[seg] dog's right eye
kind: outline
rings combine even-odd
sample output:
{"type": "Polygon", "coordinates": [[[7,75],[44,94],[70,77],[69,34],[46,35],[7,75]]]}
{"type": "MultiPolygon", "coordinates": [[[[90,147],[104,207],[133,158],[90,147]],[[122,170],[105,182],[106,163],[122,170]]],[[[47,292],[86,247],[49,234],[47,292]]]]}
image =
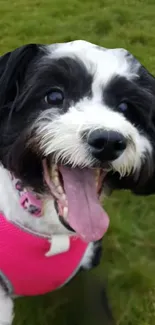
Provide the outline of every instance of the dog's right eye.
{"type": "Polygon", "coordinates": [[[50,105],[56,105],[54,106],[60,105],[62,104],[64,99],[64,95],[61,89],[57,88],[54,88],[50,90],[45,97],[45,102],[50,105]]]}
{"type": "Polygon", "coordinates": [[[118,109],[122,112],[124,112],[128,110],[128,103],[126,102],[122,102],[118,105],[118,109]]]}

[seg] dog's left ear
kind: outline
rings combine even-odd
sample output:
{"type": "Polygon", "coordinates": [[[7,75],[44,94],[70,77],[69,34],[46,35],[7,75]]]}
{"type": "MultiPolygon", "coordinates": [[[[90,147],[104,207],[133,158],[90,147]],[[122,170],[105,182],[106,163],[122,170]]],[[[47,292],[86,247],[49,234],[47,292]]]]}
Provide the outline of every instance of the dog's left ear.
{"type": "Polygon", "coordinates": [[[153,95],[155,96],[155,77],[143,66],[141,66],[139,70],[139,75],[138,84],[142,89],[146,89],[148,91],[153,95]]]}
{"type": "Polygon", "coordinates": [[[30,62],[38,53],[40,49],[39,45],[34,44],[30,44],[21,47],[11,52],[9,52],[0,58],[0,108],[7,104],[8,102],[12,102],[15,98],[16,97],[17,89],[21,82],[24,78],[25,72],[30,62]]]}
{"type": "Polygon", "coordinates": [[[146,116],[147,126],[146,137],[148,134],[148,139],[150,139],[153,150],[153,156],[145,162],[144,163],[141,169],[141,174],[139,178],[140,179],[140,183],[138,182],[136,189],[134,183],[132,192],[137,195],[141,195],[143,196],[155,194],[155,77],[143,66],[142,65],[139,71],[139,79],[138,84],[140,88],[146,92],[145,101],[143,102],[143,106],[144,105],[146,101],[146,108],[145,112],[146,116]]]}

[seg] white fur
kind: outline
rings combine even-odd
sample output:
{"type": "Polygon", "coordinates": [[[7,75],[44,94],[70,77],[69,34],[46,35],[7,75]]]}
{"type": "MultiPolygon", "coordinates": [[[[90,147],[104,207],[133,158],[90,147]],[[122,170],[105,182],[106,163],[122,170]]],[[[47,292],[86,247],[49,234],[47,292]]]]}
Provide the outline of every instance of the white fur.
{"type": "MultiPolygon", "coordinates": [[[[67,243],[65,239],[65,243],[66,247],[62,246],[65,234],[69,234],[69,231],[60,223],[52,200],[45,200],[45,215],[41,218],[35,218],[21,207],[17,193],[13,186],[10,175],[7,170],[0,166],[0,209],[4,214],[7,219],[11,221],[30,232],[37,233],[50,239],[52,234],[56,234],[55,239],[58,235],[59,241],[58,243],[57,239],[55,245],[52,245],[52,254],[63,250],[67,247],[67,243]],[[60,234],[62,234],[63,241],[60,240],[60,234]]],[[[11,325],[13,318],[13,301],[0,286],[0,325],[11,325]]],[[[71,277],[73,277],[79,269],[81,267],[88,269],[90,268],[92,259],[94,255],[95,246],[92,242],[88,247],[84,256],[78,268],[71,277]]]]}
{"type": "MultiPolygon", "coordinates": [[[[13,301],[4,291],[0,286],[0,325],[11,325],[12,323],[14,314],[13,313],[13,301]]],[[[87,270],[88,270],[92,267],[91,266],[92,259],[94,255],[94,251],[96,248],[94,244],[92,243],[90,243],[81,262],[81,263],[71,276],[66,282],[65,284],[69,282],[76,274],[81,267],[87,270]]]]}
{"type": "MultiPolygon", "coordinates": [[[[131,57],[125,49],[105,49],[84,41],[75,41],[69,43],[52,45],[46,47],[47,52],[44,58],[59,58],[64,56],[68,56],[82,60],[89,72],[94,73],[94,81],[92,85],[93,98],[84,98],[75,105],[70,107],[68,111],[62,115],[58,115],[54,110],[49,110],[42,113],[34,125],[36,132],[36,137],[45,155],[50,154],[54,152],[57,161],[61,156],[65,162],[73,164],[73,166],[79,165],[83,167],[92,165],[93,161],[88,148],[81,138],[81,133],[85,132],[89,133],[97,129],[117,131],[122,133],[128,140],[128,145],[124,152],[118,159],[111,163],[112,169],[119,172],[121,176],[131,172],[133,170],[139,169],[146,152],[151,155],[152,149],[150,142],[138,132],[138,130],[120,113],[115,112],[109,109],[102,101],[102,92],[101,85],[105,86],[109,80],[118,74],[129,79],[138,78],[137,71],[138,73],[139,63],[135,61],[133,66],[131,57]]],[[[70,232],[60,223],[55,209],[53,200],[44,199],[44,214],[43,218],[34,218],[20,206],[18,195],[13,186],[9,173],[2,167],[0,167],[0,209],[4,214],[8,220],[12,221],[33,232],[46,236],[50,239],[52,235],[66,235],[70,232]]],[[[13,304],[11,300],[0,287],[0,325],[11,325],[13,317],[13,304]]],[[[85,269],[90,267],[95,248],[92,242],[88,248],[81,264],[85,269]]],[[[56,242],[55,252],[60,250],[61,243],[56,242]]]]}
{"type": "Polygon", "coordinates": [[[35,124],[35,128],[37,128],[37,141],[39,140],[43,153],[47,155],[55,152],[55,159],[59,161],[60,157],[64,162],[72,164],[74,166],[79,165],[83,167],[92,165],[94,161],[89,151],[89,147],[84,144],[81,138],[81,132],[91,132],[98,129],[117,131],[121,133],[124,137],[128,139],[128,144],[126,149],[122,155],[116,160],[111,163],[112,169],[119,172],[121,177],[132,172],[132,171],[139,170],[146,154],[152,154],[152,146],[150,142],[146,137],[142,136],[138,130],[120,113],[110,110],[107,106],[103,104],[103,90],[110,79],[117,75],[126,77],[127,79],[138,78],[138,70],[141,64],[133,58],[125,49],[106,49],[95,45],[88,42],[79,40],[72,42],[47,46],[47,57],[53,58],[70,57],[81,60],[89,71],[94,74],[94,80],[92,86],[93,99],[85,98],[69,108],[65,114],[59,115],[54,109],[43,112],[39,117],[35,124]]]}
{"type": "Polygon", "coordinates": [[[19,199],[17,191],[15,191],[10,175],[7,170],[0,166],[0,209],[5,215],[7,219],[15,223],[19,224],[25,228],[27,228],[31,231],[41,234],[45,236],[49,235],[49,237],[53,234],[59,234],[63,233],[68,232],[61,224],[58,219],[56,211],[54,207],[54,203],[52,199],[50,200],[44,199],[44,218],[35,218],[21,207],[19,203],[19,199]]]}
{"type": "Polygon", "coordinates": [[[95,243],[90,243],[88,246],[84,256],[81,262],[80,267],[84,267],[83,268],[88,270],[89,269],[92,267],[92,261],[94,254],[95,251],[97,247],[98,243],[94,244],[95,243]]]}
{"type": "Polygon", "coordinates": [[[93,159],[89,152],[89,148],[84,143],[81,138],[81,132],[91,132],[97,129],[110,130],[119,132],[128,139],[128,144],[126,149],[122,155],[116,160],[111,163],[112,168],[120,173],[121,177],[129,173],[133,170],[139,169],[144,158],[145,158],[145,152],[152,153],[152,147],[149,141],[138,132],[137,128],[132,125],[122,114],[113,111],[101,103],[101,93],[98,99],[94,94],[94,100],[85,98],[73,107],[70,107],[66,114],[56,116],[53,120],[53,113],[51,114],[50,109],[41,115],[36,123],[38,128],[37,132],[41,147],[45,155],[55,153],[55,160],[63,159],[65,163],[69,163],[74,166],[79,165],[83,167],[90,166],[94,163],[93,159]]]}
{"type": "Polygon", "coordinates": [[[124,49],[108,49],[100,47],[88,42],[81,40],[70,42],[62,44],[59,44],[55,47],[52,45],[47,46],[48,56],[52,58],[60,58],[65,56],[69,57],[78,58],[87,66],[88,71],[95,72],[98,80],[100,79],[103,83],[108,81],[112,76],[118,74],[127,77],[128,79],[132,78],[137,75],[137,71],[140,64],[138,62],[134,66],[134,71],[131,67],[129,63],[130,59],[126,60],[126,56],[128,53],[128,51],[124,49]]]}
{"type": "Polygon", "coordinates": [[[53,235],[51,238],[51,244],[52,244],[49,251],[46,253],[46,257],[48,257],[56,255],[61,253],[64,252],[68,251],[70,247],[70,240],[68,235],[62,235],[62,234],[60,235],[56,234],[58,235],[53,235]]]}
{"type": "Polygon", "coordinates": [[[2,288],[0,286],[0,325],[11,325],[13,320],[13,303],[12,299],[8,296],[6,294],[2,288]]]}

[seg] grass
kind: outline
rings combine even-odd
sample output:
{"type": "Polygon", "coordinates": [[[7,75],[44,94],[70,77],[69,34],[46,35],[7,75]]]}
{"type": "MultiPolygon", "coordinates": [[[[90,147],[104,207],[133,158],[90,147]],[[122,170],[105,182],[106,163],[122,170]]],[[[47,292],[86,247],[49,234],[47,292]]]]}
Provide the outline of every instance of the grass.
{"type": "MultiPolygon", "coordinates": [[[[29,42],[48,43],[68,41],[75,39],[84,39],[108,47],[124,47],[131,51],[151,72],[155,74],[155,25],[154,21],[155,4],[154,0],[69,0],[0,0],[0,51],[2,53],[29,42]]],[[[101,280],[106,279],[111,304],[118,325],[154,325],[155,321],[155,207],[154,197],[144,198],[133,197],[127,192],[116,193],[105,205],[111,217],[111,226],[104,240],[104,252],[101,265],[97,270],[93,271],[101,280]]],[[[90,325],[90,312],[83,313],[83,302],[80,303],[84,279],[81,275],[65,288],[44,297],[18,299],[16,303],[16,315],[15,324],[44,325],[49,324],[60,325],[73,325],[80,324],[90,325]]]]}

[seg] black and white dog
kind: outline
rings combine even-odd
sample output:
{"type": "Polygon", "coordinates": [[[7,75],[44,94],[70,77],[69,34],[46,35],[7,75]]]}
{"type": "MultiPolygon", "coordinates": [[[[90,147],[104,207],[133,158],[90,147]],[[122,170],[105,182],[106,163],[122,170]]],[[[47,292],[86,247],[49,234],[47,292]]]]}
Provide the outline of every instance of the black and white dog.
{"type": "MultiPolygon", "coordinates": [[[[46,254],[46,258],[69,250],[70,244],[68,237],[77,236],[83,242],[88,243],[81,260],[79,267],[90,268],[94,263],[99,240],[102,238],[108,227],[109,219],[106,213],[99,204],[99,197],[101,192],[106,195],[116,188],[128,188],[139,194],[148,194],[154,192],[155,188],[154,176],[155,172],[155,79],[147,71],[130,53],[123,49],[106,49],[84,41],[76,41],[68,43],[51,45],[40,45],[32,44],[24,46],[4,55],[0,59],[0,209],[2,213],[0,217],[0,266],[0,325],[12,323],[13,310],[12,294],[20,294],[12,289],[12,282],[5,270],[13,268],[12,260],[16,259],[16,255],[23,255],[19,240],[21,233],[12,238],[12,232],[16,234],[14,227],[28,232],[32,235],[37,235],[51,239],[52,244],[46,254]],[[10,244],[4,258],[3,248],[5,241],[10,244]]],[[[18,274],[14,274],[15,279],[18,283],[18,274]]],[[[22,269],[20,264],[20,273],[22,269]]]]}

